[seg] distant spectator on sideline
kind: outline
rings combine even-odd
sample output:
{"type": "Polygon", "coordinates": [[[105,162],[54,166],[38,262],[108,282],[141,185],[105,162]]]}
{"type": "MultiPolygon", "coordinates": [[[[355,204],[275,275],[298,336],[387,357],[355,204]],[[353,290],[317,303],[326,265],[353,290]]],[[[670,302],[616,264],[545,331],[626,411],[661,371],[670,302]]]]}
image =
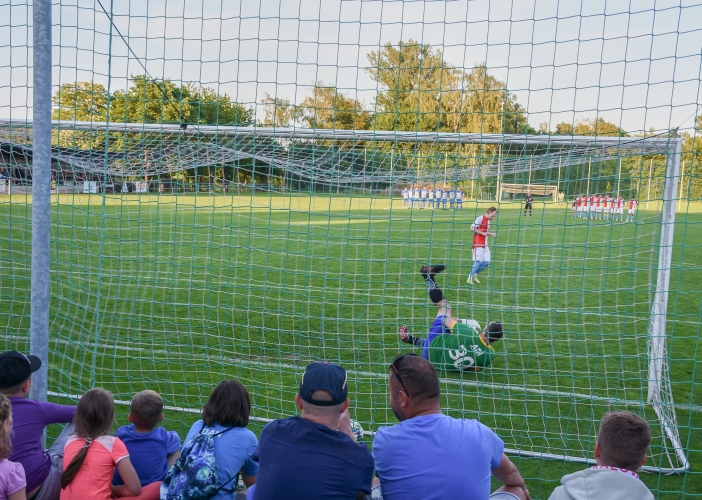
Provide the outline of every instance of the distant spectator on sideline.
{"type": "MultiPolygon", "coordinates": [[[[144,390],[134,395],[130,408],[128,419],[131,424],[118,428],[115,434],[126,446],[133,466],[139,478],[142,489],[139,497],[123,497],[144,500],[159,500],[159,488],[170,467],[179,456],[180,448],[180,439],[176,431],[168,431],[158,425],[163,419],[163,398],[153,390],[144,390]]],[[[118,485],[124,484],[117,470],[114,477],[113,484],[118,485]]]]}
{"type": "Polygon", "coordinates": [[[13,409],[13,432],[11,436],[12,453],[9,457],[9,461],[21,463],[25,470],[27,486],[26,488],[27,498],[34,500],[58,500],[61,488],[61,476],[63,469],[64,446],[73,429],[73,425],[67,425],[48,450],[44,450],[42,443],[43,432],[47,425],[58,423],[72,423],[76,409],[74,406],[59,405],[27,399],[31,386],[31,375],[41,367],[41,359],[32,355],[27,356],[16,351],[8,351],[0,354],[0,393],[9,398],[13,409]]]}
{"type": "Polygon", "coordinates": [[[470,500],[531,500],[524,480],[515,466],[504,453],[504,442],[491,430],[476,420],[452,418],[443,414],[440,407],[440,383],[434,366],[427,360],[412,354],[398,356],[391,365],[389,378],[390,406],[400,423],[389,427],[381,427],[376,433],[373,446],[376,473],[381,485],[374,488],[373,495],[381,494],[384,500],[401,500],[410,499],[433,500],[455,499],[470,500]],[[491,475],[505,484],[490,495],[491,475]]]}
{"type": "Polygon", "coordinates": [[[622,500],[626,499],[653,500],[654,497],[635,472],[646,462],[646,455],[651,439],[650,427],[645,420],[633,413],[625,411],[616,411],[605,414],[602,419],[594,454],[597,466],[564,476],[561,480],[562,486],[557,487],[548,500],[622,500]]]}
{"type": "Polygon", "coordinates": [[[363,444],[357,444],[350,425],[347,374],[341,366],[326,362],[318,362],[308,365],[302,377],[295,401],[302,415],[270,422],[261,431],[259,446],[253,457],[259,461],[259,474],[257,484],[247,491],[247,500],[359,499],[370,493],[374,467],[372,455],[363,444]]]}

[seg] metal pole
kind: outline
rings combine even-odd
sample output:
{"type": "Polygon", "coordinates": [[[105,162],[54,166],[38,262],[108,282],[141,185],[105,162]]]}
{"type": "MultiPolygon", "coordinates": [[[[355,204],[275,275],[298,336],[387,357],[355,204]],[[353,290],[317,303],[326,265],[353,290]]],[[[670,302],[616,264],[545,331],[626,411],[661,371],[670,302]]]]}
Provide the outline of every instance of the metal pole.
{"type": "Polygon", "coordinates": [[[670,150],[667,156],[666,167],[662,197],[662,209],[660,231],[659,255],[656,286],[648,332],[648,388],[647,401],[651,402],[654,410],[658,416],[675,452],[683,467],[687,469],[689,464],[679,437],[675,413],[666,411],[673,405],[672,392],[670,384],[667,345],[666,320],[673,245],[677,185],[678,183],[682,141],[673,131],[670,143],[670,150]]]}
{"type": "Polygon", "coordinates": [[[591,170],[592,158],[590,158],[589,161],[588,168],[588,172],[587,187],[586,194],[589,195],[590,193],[590,188],[591,170]]]}
{"type": "Polygon", "coordinates": [[[653,165],[653,158],[651,158],[650,163],[650,168],[648,180],[647,202],[647,204],[646,208],[648,209],[649,208],[650,200],[651,182],[653,165]]]}
{"type": "Polygon", "coordinates": [[[556,194],[554,202],[555,202],[559,199],[560,193],[560,183],[561,171],[562,159],[563,158],[559,157],[558,177],[557,181],[557,185],[556,194]]]}
{"type": "Polygon", "coordinates": [[[32,218],[30,352],[41,359],[42,368],[33,374],[30,398],[41,401],[47,401],[48,379],[48,366],[50,279],[50,255],[51,201],[50,197],[51,171],[51,119],[52,65],[52,0],[34,0],[33,5],[33,140],[32,171],[32,218]]]}
{"type": "Polygon", "coordinates": [[[678,199],[678,210],[682,202],[683,189],[684,179],[684,174],[685,162],[684,159],[681,163],[680,180],[679,192],[678,199]]]}
{"type": "Polygon", "coordinates": [[[617,197],[619,197],[620,189],[621,169],[621,158],[619,158],[618,170],[617,185],[617,197]]]}

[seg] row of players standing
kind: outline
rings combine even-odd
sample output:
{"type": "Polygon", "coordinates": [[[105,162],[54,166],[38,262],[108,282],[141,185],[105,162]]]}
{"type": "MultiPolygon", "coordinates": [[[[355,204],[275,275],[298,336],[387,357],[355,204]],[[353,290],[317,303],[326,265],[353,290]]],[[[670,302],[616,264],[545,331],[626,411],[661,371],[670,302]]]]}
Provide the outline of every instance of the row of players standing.
{"type": "Polygon", "coordinates": [[[450,188],[446,186],[435,188],[428,186],[411,186],[402,190],[403,208],[436,209],[440,208],[444,210],[457,208],[462,210],[464,193],[460,188],[450,188]]]}
{"type": "Polygon", "coordinates": [[[614,198],[607,194],[603,195],[597,194],[592,195],[580,195],[574,199],[571,207],[572,217],[575,218],[607,220],[624,220],[624,207],[628,204],[627,217],[626,222],[634,221],[638,202],[634,196],[628,202],[622,197],[614,198]]]}

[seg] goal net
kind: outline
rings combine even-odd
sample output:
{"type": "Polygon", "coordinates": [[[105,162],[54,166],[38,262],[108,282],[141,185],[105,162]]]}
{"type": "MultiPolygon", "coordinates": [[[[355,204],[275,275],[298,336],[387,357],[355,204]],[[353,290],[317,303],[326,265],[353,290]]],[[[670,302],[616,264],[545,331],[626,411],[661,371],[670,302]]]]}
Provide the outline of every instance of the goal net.
{"type": "MultiPolygon", "coordinates": [[[[96,385],[108,388],[119,402],[144,387],[159,391],[167,401],[170,421],[181,420],[184,431],[196,417],[213,384],[228,376],[241,380],[253,394],[253,417],[258,424],[295,413],[291,403],[306,363],[319,358],[339,362],[349,371],[353,413],[368,433],[393,422],[386,389],[388,366],[397,353],[411,348],[400,342],[396,331],[402,325],[423,336],[436,314],[418,270],[424,264],[447,264],[447,270],[436,278],[458,317],[504,322],[506,333],[491,367],[478,373],[441,373],[442,406],[450,416],[478,418],[501,435],[511,453],[586,462],[593,454],[599,420],[606,411],[623,408],[644,415],[654,428],[648,468],[668,473],[689,468],[679,435],[666,346],[667,303],[680,140],[667,137],[602,137],[459,134],[337,130],[54,122],[52,155],[54,177],[51,297],[52,394],[67,398],[96,385]],[[498,206],[491,266],[476,286],[464,284],[472,264],[470,224],[491,205],[498,206]],[[604,208],[601,217],[577,217],[570,204],[582,194],[621,198],[639,201],[629,223],[604,208]],[[461,190],[463,202],[403,208],[401,190],[415,188],[461,190]],[[564,197],[566,203],[535,203],[532,216],[521,214],[521,194],[526,191],[538,196],[564,197]],[[505,193],[521,193],[514,202],[505,193]]],[[[11,173],[11,195],[2,198],[6,273],[3,286],[12,286],[10,303],[0,314],[9,337],[26,342],[28,269],[32,123],[1,121],[2,169],[11,173]]]]}

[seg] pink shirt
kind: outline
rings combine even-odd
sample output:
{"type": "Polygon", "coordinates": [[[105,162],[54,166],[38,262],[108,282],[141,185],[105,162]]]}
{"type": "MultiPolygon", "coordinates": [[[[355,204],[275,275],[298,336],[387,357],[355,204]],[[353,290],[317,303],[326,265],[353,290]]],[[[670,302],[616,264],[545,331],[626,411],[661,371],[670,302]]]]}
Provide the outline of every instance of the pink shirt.
{"type": "Polygon", "coordinates": [[[0,500],[4,500],[9,496],[21,490],[26,487],[25,471],[23,467],[20,463],[12,462],[6,459],[0,460],[0,500]]]}
{"type": "MultiPolygon", "coordinates": [[[[111,485],[116,464],[129,456],[125,444],[117,437],[104,435],[94,440],[90,446],[84,462],[74,479],[66,488],[61,490],[60,500],[111,500],[111,485]]],[[[85,439],[73,436],[67,440],[64,452],[63,465],[64,471],[85,443],[85,439]]]]}

